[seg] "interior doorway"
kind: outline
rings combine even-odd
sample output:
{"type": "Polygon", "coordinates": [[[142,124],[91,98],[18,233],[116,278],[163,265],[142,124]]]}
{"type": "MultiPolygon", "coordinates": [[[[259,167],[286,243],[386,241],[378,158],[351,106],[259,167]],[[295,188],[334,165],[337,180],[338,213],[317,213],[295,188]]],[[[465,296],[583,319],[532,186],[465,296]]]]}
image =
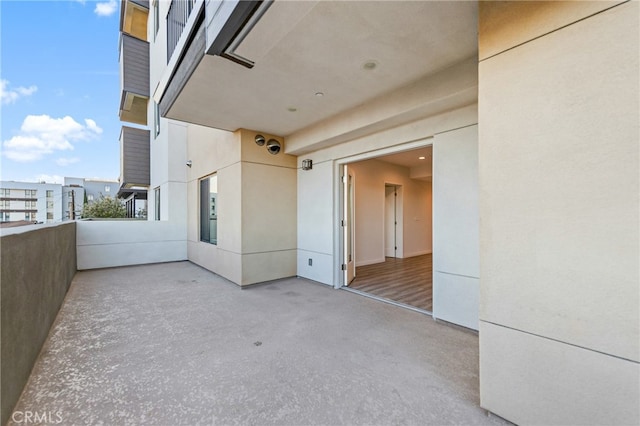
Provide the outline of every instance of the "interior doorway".
{"type": "Polygon", "coordinates": [[[402,257],[402,227],[403,223],[402,206],[402,186],[393,184],[385,184],[385,208],[384,221],[385,243],[385,257],[394,258],[402,257]]]}
{"type": "Polygon", "coordinates": [[[343,247],[345,271],[344,282],[350,290],[371,297],[428,313],[432,312],[432,278],[433,274],[432,259],[432,217],[431,146],[427,145],[420,148],[344,164],[343,195],[343,247]],[[348,254],[352,255],[352,265],[348,264],[348,254]],[[349,271],[353,266],[353,274],[349,271]]]}

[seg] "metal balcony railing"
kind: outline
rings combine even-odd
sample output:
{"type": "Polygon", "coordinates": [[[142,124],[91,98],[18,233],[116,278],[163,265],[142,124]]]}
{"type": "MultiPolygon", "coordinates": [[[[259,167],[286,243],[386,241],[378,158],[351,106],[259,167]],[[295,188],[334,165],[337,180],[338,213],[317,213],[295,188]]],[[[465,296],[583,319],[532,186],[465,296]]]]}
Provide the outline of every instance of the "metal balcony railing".
{"type": "Polygon", "coordinates": [[[169,9],[167,16],[167,61],[168,63],[176,47],[192,11],[194,6],[195,0],[172,0],[169,9]]]}

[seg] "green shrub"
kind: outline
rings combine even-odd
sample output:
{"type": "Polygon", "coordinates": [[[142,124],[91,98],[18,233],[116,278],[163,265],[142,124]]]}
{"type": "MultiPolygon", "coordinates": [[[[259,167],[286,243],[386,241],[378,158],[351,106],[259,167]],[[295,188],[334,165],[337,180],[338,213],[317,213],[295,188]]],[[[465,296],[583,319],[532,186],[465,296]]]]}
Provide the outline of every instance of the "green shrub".
{"type": "Polygon", "coordinates": [[[126,218],[126,208],[120,201],[112,197],[107,196],[107,197],[102,196],[97,200],[92,203],[87,204],[83,207],[82,216],[84,218],[126,218]]]}

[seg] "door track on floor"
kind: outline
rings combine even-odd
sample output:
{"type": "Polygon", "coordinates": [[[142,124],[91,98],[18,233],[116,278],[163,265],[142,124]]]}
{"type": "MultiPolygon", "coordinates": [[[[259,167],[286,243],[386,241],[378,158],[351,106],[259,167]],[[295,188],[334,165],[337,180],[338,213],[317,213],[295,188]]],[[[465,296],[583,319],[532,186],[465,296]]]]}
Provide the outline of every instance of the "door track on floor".
{"type": "Polygon", "coordinates": [[[339,289],[344,290],[363,296],[382,302],[396,306],[430,316],[432,317],[433,315],[431,311],[424,310],[416,307],[388,299],[377,296],[370,293],[347,287],[342,287],[339,289]]]}

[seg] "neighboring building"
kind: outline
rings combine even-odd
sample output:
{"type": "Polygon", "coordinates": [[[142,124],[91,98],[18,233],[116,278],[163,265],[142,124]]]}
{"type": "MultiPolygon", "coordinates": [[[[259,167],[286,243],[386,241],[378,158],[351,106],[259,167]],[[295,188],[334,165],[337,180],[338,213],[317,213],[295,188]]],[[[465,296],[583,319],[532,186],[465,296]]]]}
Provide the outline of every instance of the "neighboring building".
{"type": "MultiPolygon", "coordinates": [[[[81,178],[65,177],[64,182],[65,186],[80,187],[84,188],[86,195],[86,201],[90,203],[102,197],[116,197],[117,191],[119,186],[119,182],[114,180],[107,180],[89,179],[81,178]]],[[[81,200],[82,203],[85,202],[81,200]]]]}
{"type": "MultiPolygon", "coordinates": [[[[161,246],[242,286],[297,275],[338,288],[349,286],[357,266],[383,261],[386,256],[404,257],[433,252],[433,317],[480,331],[480,406],[516,423],[635,424],[640,422],[639,193],[639,2],[353,2],[147,1],[123,0],[121,15],[121,120],[150,128],[149,132],[122,130],[124,174],[145,170],[149,145],[149,220],[166,221],[172,234],[182,236],[161,246]],[[393,245],[386,225],[392,222],[393,245]]],[[[145,181],[125,177],[120,182],[145,185],[145,181]]]]}
{"type": "MultiPolygon", "coordinates": [[[[98,180],[64,177],[64,185],[59,184],[6,181],[0,182],[0,222],[26,221],[44,223],[50,223],[81,218],[84,202],[90,203],[104,196],[116,197],[119,185],[118,181],[98,180]]],[[[139,209],[146,208],[143,204],[139,209]]]]}
{"type": "Polygon", "coordinates": [[[24,221],[46,223],[59,222],[63,220],[65,211],[63,207],[63,190],[62,185],[57,184],[37,183],[6,181],[0,181],[0,222],[5,222],[24,221]]]}

